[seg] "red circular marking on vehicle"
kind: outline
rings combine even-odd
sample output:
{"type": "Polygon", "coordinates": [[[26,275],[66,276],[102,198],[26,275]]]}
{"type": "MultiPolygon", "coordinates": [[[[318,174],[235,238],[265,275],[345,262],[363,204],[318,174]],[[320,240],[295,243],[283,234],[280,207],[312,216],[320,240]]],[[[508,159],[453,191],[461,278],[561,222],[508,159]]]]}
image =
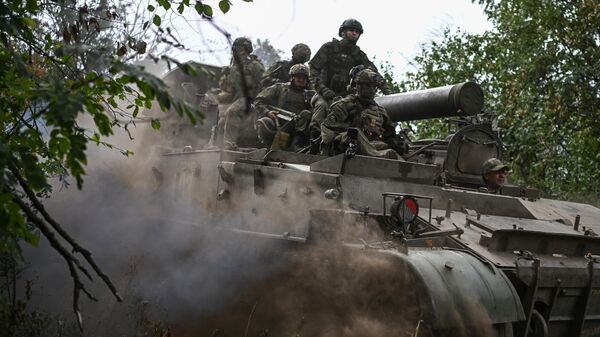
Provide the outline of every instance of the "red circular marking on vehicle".
{"type": "Polygon", "coordinates": [[[416,214],[417,212],[418,207],[416,202],[415,200],[411,198],[407,198],[404,203],[406,208],[413,214],[416,214]]]}

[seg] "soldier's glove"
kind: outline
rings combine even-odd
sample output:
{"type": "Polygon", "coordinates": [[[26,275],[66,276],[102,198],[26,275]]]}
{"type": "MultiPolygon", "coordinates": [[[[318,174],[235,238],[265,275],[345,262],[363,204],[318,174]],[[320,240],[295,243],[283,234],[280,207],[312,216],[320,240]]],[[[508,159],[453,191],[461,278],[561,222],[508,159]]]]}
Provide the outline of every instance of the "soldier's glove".
{"type": "Polygon", "coordinates": [[[398,153],[400,155],[401,155],[408,152],[408,145],[402,138],[398,137],[396,137],[389,139],[388,142],[387,142],[391,149],[392,149],[398,153]]]}
{"type": "Polygon", "coordinates": [[[273,111],[268,111],[266,114],[266,116],[272,119],[272,120],[276,120],[277,116],[277,112],[273,111]]]}
{"type": "Polygon", "coordinates": [[[329,101],[333,99],[336,95],[334,91],[328,88],[323,88],[321,92],[322,97],[329,101]]]}
{"type": "Polygon", "coordinates": [[[358,147],[357,145],[357,141],[359,133],[359,130],[355,128],[348,128],[347,131],[346,135],[347,139],[347,147],[345,153],[346,158],[349,159],[355,156],[357,152],[358,147]]]}

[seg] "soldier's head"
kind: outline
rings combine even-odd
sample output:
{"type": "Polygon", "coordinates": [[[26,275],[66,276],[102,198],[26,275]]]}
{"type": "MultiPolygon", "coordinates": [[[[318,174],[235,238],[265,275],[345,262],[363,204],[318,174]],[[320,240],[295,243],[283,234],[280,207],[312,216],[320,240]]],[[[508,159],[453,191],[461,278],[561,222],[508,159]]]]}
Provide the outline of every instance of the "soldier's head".
{"type": "Polygon", "coordinates": [[[357,65],[352,68],[349,72],[350,81],[346,89],[347,92],[352,92],[355,90],[356,84],[356,80],[358,73],[366,68],[364,65],[357,65]]]}
{"type": "Polygon", "coordinates": [[[239,37],[234,40],[232,47],[232,51],[237,54],[250,54],[253,50],[252,42],[247,38],[243,37],[239,37]]]}
{"type": "Polygon", "coordinates": [[[299,44],[294,45],[291,51],[292,51],[292,60],[294,64],[304,63],[308,61],[310,58],[311,54],[311,50],[307,45],[302,43],[297,43],[299,44]]]}
{"type": "Polygon", "coordinates": [[[508,166],[502,163],[499,159],[495,158],[490,158],[483,163],[482,168],[482,175],[487,188],[491,192],[495,193],[506,183],[506,179],[507,173],[511,170],[508,166]]]}
{"type": "Polygon", "coordinates": [[[361,23],[357,20],[351,18],[343,21],[339,28],[338,35],[344,39],[354,43],[358,40],[360,36],[364,31],[361,23]]]}
{"type": "Polygon", "coordinates": [[[359,97],[364,98],[372,98],[375,96],[380,75],[376,72],[372,70],[367,68],[362,70],[357,74],[354,82],[356,83],[356,91],[359,97]]]}
{"type": "Polygon", "coordinates": [[[302,88],[306,88],[308,85],[309,69],[307,65],[301,64],[296,64],[291,67],[289,72],[291,85],[295,87],[302,88]]]}

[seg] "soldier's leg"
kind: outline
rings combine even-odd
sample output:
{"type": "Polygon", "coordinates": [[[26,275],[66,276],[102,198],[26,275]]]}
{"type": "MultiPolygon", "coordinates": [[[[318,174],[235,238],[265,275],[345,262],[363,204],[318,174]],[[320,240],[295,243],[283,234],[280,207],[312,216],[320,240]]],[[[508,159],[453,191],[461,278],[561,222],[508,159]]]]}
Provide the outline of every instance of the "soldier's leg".
{"type": "Polygon", "coordinates": [[[243,120],[246,113],[246,106],[244,98],[239,98],[232,103],[230,107],[226,111],[225,116],[224,135],[224,139],[225,145],[233,146],[237,146],[241,126],[243,120]]]}
{"type": "Polygon", "coordinates": [[[384,158],[393,159],[398,159],[401,157],[393,150],[388,148],[386,144],[382,142],[378,141],[371,143],[361,130],[359,133],[357,141],[358,149],[358,153],[362,155],[369,156],[384,158]]]}
{"type": "Polygon", "coordinates": [[[337,135],[335,131],[322,124],[321,127],[321,134],[320,151],[320,155],[331,156],[335,154],[334,142],[337,135]]]}
{"type": "Polygon", "coordinates": [[[311,139],[317,139],[321,134],[321,124],[326,117],[329,110],[329,105],[327,101],[322,97],[316,93],[311,100],[312,112],[311,120],[309,124],[310,132],[311,139]]]}
{"type": "MultiPolygon", "coordinates": [[[[398,159],[401,157],[393,150],[379,144],[383,142],[375,142],[375,145],[371,143],[361,130],[359,130],[357,139],[356,140],[357,150],[358,148],[357,154],[361,155],[392,159],[398,159]]],[[[347,139],[345,136],[342,140],[343,143],[347,143],[347,139]]]]}
{"type": "Polygon", "coordinates": [[[307,110],[302,110],[298,115],[294,126],[294,130],[292,134],[292,140],[291,144],[289,148],[290,151],[297,151],[306,147],[310,144],[309,128],[309,124],[311,120],[312,115],[311,111],[307,110]]]}
{"type": "Polygon", "coordinates": [[[260,145],[270,150],[276,131],[276,126],[274,121],[269,117],[262,117],[257,120],[255,124],[256,132],[257,132],[260,145]]]}

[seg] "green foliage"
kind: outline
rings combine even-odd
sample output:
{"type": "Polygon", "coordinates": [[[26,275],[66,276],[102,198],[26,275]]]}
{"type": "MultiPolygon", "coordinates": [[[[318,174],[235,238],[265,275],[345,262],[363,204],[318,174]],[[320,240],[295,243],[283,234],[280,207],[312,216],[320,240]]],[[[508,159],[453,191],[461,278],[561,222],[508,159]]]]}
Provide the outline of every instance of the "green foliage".
{"type": "MultiPolygon", "coordinates": [[[[172,98],[163,81],[131,62],[137,55],[146,53],[147,46],[142,35],[117,27],[127,27],[119,19],[127,13],[127,8],[108,7],[104,1],[90,2],[77,7],[62,2],[22,1],[0,2],[0,61],[5,67],[0,68],[0,171],[0,251],[16,251],[20,239],[34,244],[38,241],[16,200],[24,200],[28,203],[11,167],[16,168],[25,185],[40,196],[48,196],[51,190],[47,180],[52,175],[72,176],[80,189],[84,180],[88,142],[113,147],[100,139],[113,134],[114,127],[125,127],[123,121],[137,116],[141,109],[150,108],[155,102],[164,110],[173,110],[194,122],[202,116],[195,108],[172,98]],[[94,129],[84,128],[77,123],[81,114],[88,114],[94,122],[94,129]],[[121,102],[129,102],[124,109],[121,102]]],[[[159,0],[148,5],[147,10],[154,26],[165,26],[160,16],[175,11],[182,14],[181,5],[187,8],[193,6],[203,15],[212,16],[212,6],[198,2],[191,4],[189,0],[183,1],[176,10],[169,0],[159,0]]],[[[157,61],[161,59],[178,65],[188,74],[193,74],[195,70],[168,57],[148,55],[157,61]]],[[[168,40],[170,27],[155,32],[165,36],[157,39],[172,46],[177,43],[168,40]]],[[[219,7],[224,13],[229,9],[230,1],[219,1],[219,7]]],[[[161,125],[156,119],[151,125],[157,130],[161,125]]],[[[119,149],[125,156],[131,155],[132,151],[119,149]]],[[[144,30],[149,26],[145,21],[144,30]]]]}
{"type": "MultiPolygon", "coordinates": [[[[497,113],[506,146],[505,157],[512,165],[515,176],[521,183],[538,187],[555,196],[569,197],[574,193],[581,193],[600,198],[600,110],[600,92],[598,86],[600,79],[600,35],[597,24],[600,20],[600,8],[594,0],[570,1],[538,1],[528,0],[506,1],[481,1],[486,13],[495,26],[493,30],[480,35],[446,31],[440,41],[425,45],[414,61],[417,70],[408,74],[397,86],[402,90],[413,90],[450,84],[470,80],[480,83],[485,93],[486,109],[497,113]]],[[[439,136],[444,128],[440,123],[422,122],[416,124],[417,132],[422,136],[439,136]]]]}
{"type": "MultiPolygon", "coordinates": [[[[52,247],[64,258],[74,280],[74,295],[73,310],[80,319],[78,300],[81,291],[93,299],[80,279],[82,273],[91,278],[76,256],[82,256],[120,302],[121,297],[87,251],[60,226],[45,210],[40,200],[51,196],[52,188],[47,179],[56,176],[67,186],[69,177],[75,180],[79,189],[83,186],[87,161],[86,150],[90,142],[112,149],[112,145],[101,139],[113,134],[116,128],[127,128],[128,123],[138,116],[140,110],[150,108],[156,103],[164,111],[173,110],[181,116],[185,115],[194,123],[203,116],[198,110],[172,97],[162,80],[135,63],[141,56],[176,64],[187,74],[194,74],[195,69],[163,55],[153,55],[150,51],[184,48],[172,32],[171,19],[173,15],[182,15],[185,9],[192,7],[202,16],[213,16],[212,6],[201,2],[153,0],[140,12],[131,13],[138,7],[136,2],[122,5],[99,0],[81,2],[28,0],[0,1],[0,71],[0,201],[0,256],[6,255],[14,260],[20,257],[19,243],[37,244],[40,232],[48,239],[52,247]],[[94,123],[91,127],[79,125],[84,115],[94,123]]],[[[5,298],[3,287],[0,291],[0,331],[11,331],[10,335],[39,335],[44,320],[25,310],[25,302],[20,302],[12,291],[12,298],[5,298]]],[[[231,2],[215,0],[223,14],[230,9],[231,2]]],[[[134,153],[126,149],[118,149],[126,157],[134,153]]],[[[161,123],[156,119],[150,123],[157,130],[161,123]]],[[[0,260],[0,270],[6,264],[0,260]]]]}
{"type": "Polygon", "coordinates": [[[219,1],[219,6],[220,10],[224,13],[226,13],[228,12],[230,8],[230,4],[229,0],[223,0],[219,1]]]}

